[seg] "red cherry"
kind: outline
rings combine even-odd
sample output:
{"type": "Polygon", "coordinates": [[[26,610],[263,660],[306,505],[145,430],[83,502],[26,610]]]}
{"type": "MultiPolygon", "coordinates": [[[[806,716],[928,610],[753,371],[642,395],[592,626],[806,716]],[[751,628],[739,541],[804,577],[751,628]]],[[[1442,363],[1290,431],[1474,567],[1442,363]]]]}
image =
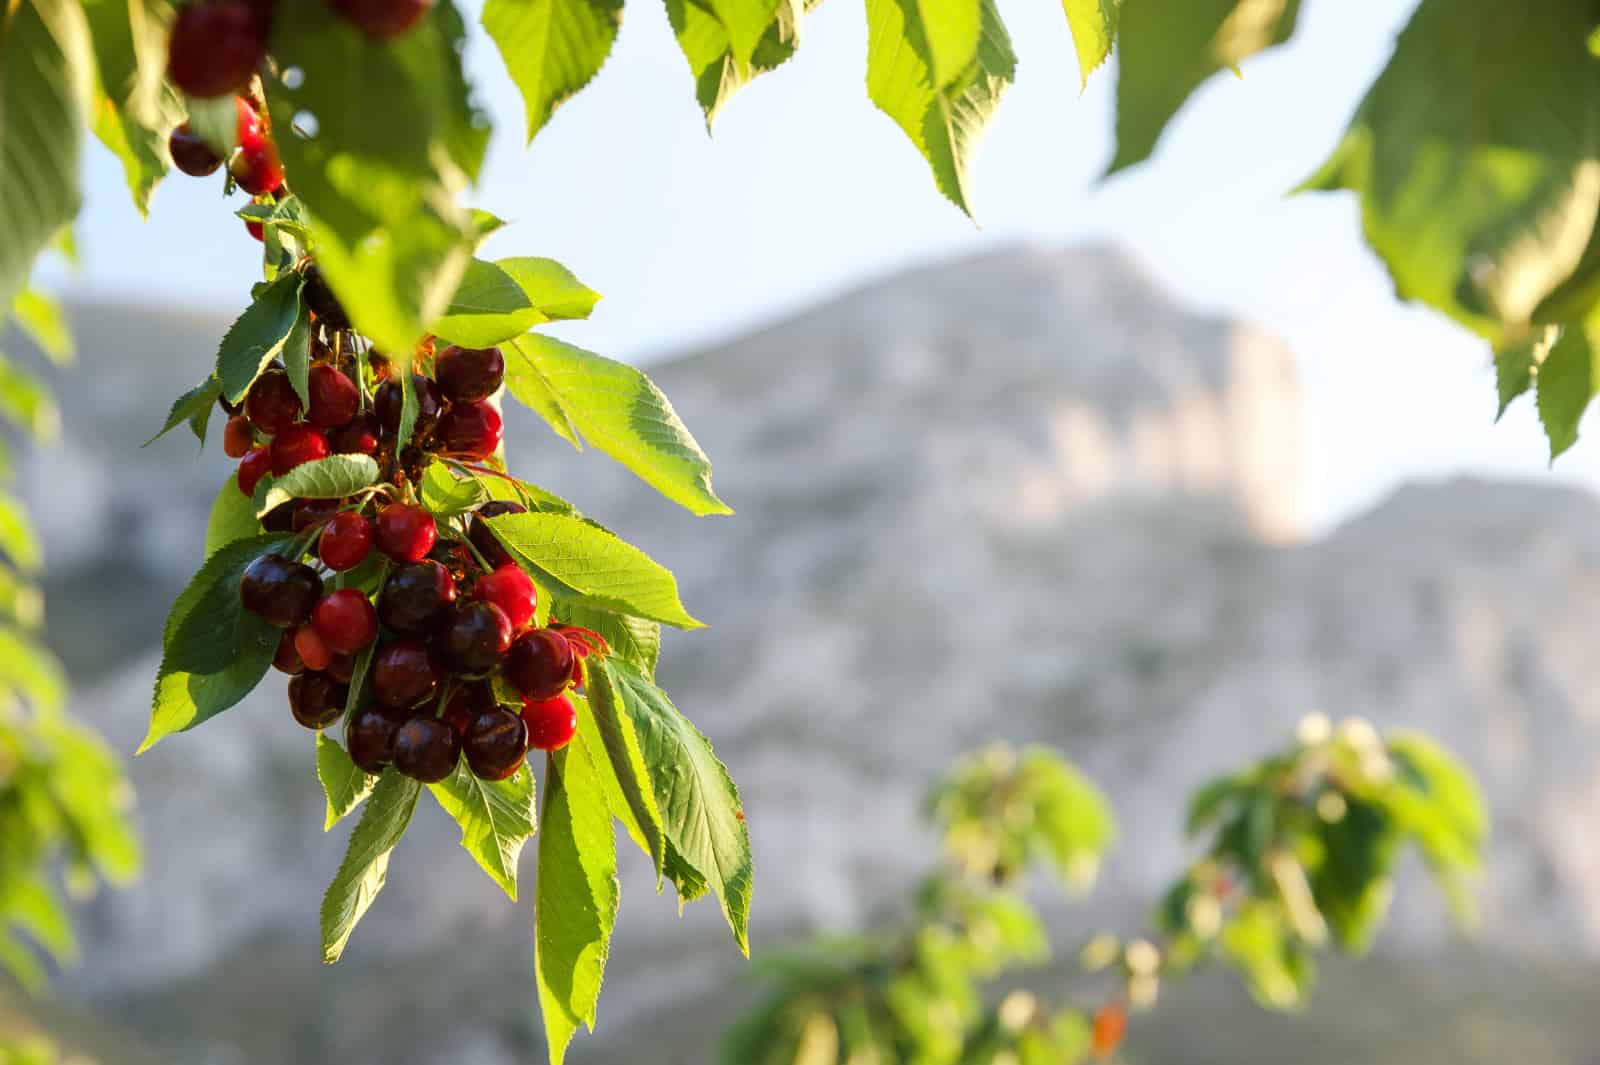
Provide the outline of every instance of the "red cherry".
{"type": "Polygon", "coordinates": [[[334,591],[323,597],[313,609],[312,623],[316,631],[330,651],[351,654],[365,647],[377,637],[378,619],[373,605],[361,591],[346,588],[334,591]]]}
{"type": "Polygon", "coordinates": [[[426,557],[436,541],[437,531],[435,520],[425,509],[415,505],[396,503],[386,507],[376,516],[375,541],[378,549],[397,562],[417,562],[426,557]]]}
{"type": "Polygon", "coordinates": [[[485,675],[498,665],[511,643],[513,629],[504,611],[494,604],[486,602],[470,602],[455,610],[436,638],[435,645],[442,662],[452,673],[469,676],[485,675]]]}
{"type": "Polygon", "coordinates": [[[250,219],[245,219],[245,226],[248,233],[256,240],[260,242],[264,242],[264,227],[262,222],[250,219]]]}
{"type": "Polygon", "coordinates": [[[323,562],[331,569],[337,572],[347,571],[361,564],[370,553],[373,539],[373,529],[371,521],[355,511],[343,511],[331,518],[321,534],[319,542],[319,554],[323,562]]]}
{"type": "Polygon", "coordinates": [[[513,686],[526,697],[538,700],[551,698],[563,692],[571,677],[573,654],[571,645],[563,635],[551,629],[533,629],[514,640],[505,658],[504,674],[513,686]]]}
{"type": "Polygon", "coordinates": [[[576,731],[577,717],[574,705],[565,694],[544,699],[524,699],[521,716],[527,727],[530,747],[549,751],[561,748],[571,740],[576,731]]]}
{"type": "Polygon", "coordinates": [[[442,395],[452,403],[470,403],[488,399],[502,384],[505,372],[505,360],[499,348],[471,349],[452,345],[439,354],[435,361],[435,376],[442,395]]]}
{"type": "Polygon", "coordinates": [[[332,429],[346,425],[356,416],[360,403],[360,393],[353,381],[333,366],[320,364],[310,368],[308,384],[310,402],[306,420],[319,428],[332,429]]]}
{"type": "Polygon", "coordinates": [[[243,0],[218,0],[214,2],[193,3],[180,10],[174,20],[169,41],[168,76],[174,85],[190,96],[201,98],[217,97],[245,88],[267,50],[267,27],[256,7],[243,0]]]}
{"type": "Polygon", "coordinates": [[[372,693],[379,703],[390,708],[401,709],[417,705],[436,694],[441,678],[439,671],[425,646],[413,640],[397,640],[380,647],[372,663],[372,693]]]}
{"type": "Polygon", "coordinates": [[[270,136],[262,128],[249,102],[240,97],[239,148],[230,165],[230,172],[239,186],[253,196],[263,196],[274,192],[282,185],[284,178],[282,166],[276,147],[270,136]]]}
{"type": "Polygon", "coordinates": [[[319,430],[303,424],[296,424],[285,429],[274,437],[271,447],[271,468],[275,476],[281,476],[303,463],[328,457],[331,452],[326,438],[319,430]]]}
{"type": "Polygon", "coordinates": [[[332,5],[337,12],[368,36],[375,39],[389,39],[404,33],[417,23],[431,8],[433,0],[331,0],[332,5]]]}
{"type": "Polygon", "coordinates": [[[270,369],[259,376],[249,388],[245,401],[245,413],[256,428],[265,434],[277,434],[290,427],[298,419],[301,409],[301,402],[284,370],[270,369]]]}
{"type": "Polygon", "coordinates": [[[239,464],[237,475],[237,484],[242,493],[247,497],[252,497],[258,482],[271,469],[271,457],[269,447],[259,446],[249,450],[239,464]]]}
{"type": "Polygon", "coordinates": [[[222,160],[204,141],[193,133],[187,122],[173,129],[169,137],[169,153],[176,167],[185,174],[196,177],[204,177],[214,172],[221,166],[222,160]]]}
{"type": "Polygon", "coordinates": [[[232,458],[243,458],[254,444],[253,434],[249,421],[241,416],[235,416],[226,423],[223,434],[223,449],[225,454],[232,458]]]}
{"type": "Polygon", "coordinates": [[[342,454],[376,454],[379,446],[379,426],[376,416],[370,411],[358,413],[351,421],[329,434],[329,442],[335,453],[342,454]]]}
{"type": "Polygon", "coordinates": [[[467,458],[486,458],[497,450],[502,440],[503,420],[501,414],[487,400],[478,402],[453,404],[441,417],[437,432],[437,438],[444,453],[467,458]]]}
{"type": "Polygon", "coordinates": [[[493,603],[504,611],[511,623],[514,631],[520,632],[534,620],[537,601],[537,591],[530,577],[513,563],[500,567],[478,579],[473,588],[473,596],[483,602],[493,603]]]}
{"type": "Polygon", "coordinates": [[[461,684],[454,690],[446,701],[440,717],[459,734],[464,736],[472,722],[481,714],[498,708],[491,685],[483,681],[470,681],[461,684]]]}
{"type": "Polygon", "coordinates": [[[325,670],[331,662],[332,651],[319,633],[314,624],[315,614],[313,612],[313,624],[303,625],[295,631],[295,648],[305,666],[310,670],[319,671],[325,670]]]}
{"type": "Polygon", "coordinates": [[[306,667],[295,647],[295,632],[286,630],[281,636],[273,660],[273,666],[279,671],[292,676],[302,673],[306,667]]]}

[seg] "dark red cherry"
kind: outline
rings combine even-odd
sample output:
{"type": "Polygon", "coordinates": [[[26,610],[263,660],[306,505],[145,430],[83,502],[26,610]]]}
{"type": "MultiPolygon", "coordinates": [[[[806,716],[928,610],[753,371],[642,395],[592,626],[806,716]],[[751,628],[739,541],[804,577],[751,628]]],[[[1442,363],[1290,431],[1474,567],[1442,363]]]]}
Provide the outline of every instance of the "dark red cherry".
{"type": "Polygon", "coordinates": [[[190,4],[179,11],[173,22],[169,43],[167,74],[172,83],[189,96],[201,98],[213,98],[244,89],[267,50],[267,26],[257,7],[245,0],[216,0],[190,4]]]}
{"type": "Polygon", "coordinates": [[[243,607],[279,628],[291,628],[307,622],[322,591],[322,581],[310,567],[270,552],[251,562],[242,575],[240,593],[243,607]]]}
{"type": "Polygon", "coordinates": [[[458,685],[451,693],[444,705],[441,718],[463,737],[472,723],[480,714],[498,708],[491,684],[484,681],[467,681],[458,685]]]}
{"type": "Polygon", "coordinates": [[[379,593],[378,613],[384,624],[398,633],[413,635],[430,635],[437,625],[445,621],[457,595],[456,583],[445,567],[430,560],[400,566],[389,575],[379,593]]]}
{"type": "Polygon", "coordinates": [[[340,454],[376,454],[379,447],[379,425],[375,415],[371,411],[357,413],[349,423],[329,433],[329,442],[334,452],[340,454]]]}
{"type": "Polygon", "coordinates": [[[354,764],[366,773],[378,773],[390,762],[393,751],[393,741],[399,723],[383,712],[375,708],[367,708],[351,716],[346,729],[346,749],[354,764]]]}
{"type": "Polygon", "coordinates": [[[531,747],[548,751],[558,749],[569,743],[576,731],[577,719],[575,706],[564,693],[547,699],[524,699],[521,716],[528,729],[529,743],[531,747]]]}
{"type": "Polygon", "coordinates": [[[363,592],[347,588],[334,591],[323,597],[314,608],[312,618],[314,627],[331,652],[352,654],[367,646],[378,634],[378,617],[374,607],[363,592]]]}
{"type": "Polygon", "coordinates": [[[324,528],[319,539],[319,554],[323,562],[331,569],[337,572],[347,571],[361,564],[370,555],[373,539],[373,526],[369,519],[355,511],[343,511],[334,515],[324,528]]]}
{"type": "MultiPolygon", "coordinates": [[[[435,433],[443,407],[443,400],[436,384],[430,378],[414,373],[412,379],[417,399],[417,417],[413,431],[413,439],[420,443],[430,440],[435,433]]],[[[382,430],[389,436],[397,435],[402,413],[403,395],[399,380],[392,376],[380,385],[375,396],[374,407],[382,430]]]]}
{"type": "Polygon", "coordinates": [[[251,422],[259,431],[271,435],[278,434],[295,423],[303,407],[285,371],[278,369],[269,369],[258,377],[248,391],[245,402],[245,411],[251,422]]]}
{"type": "Polygon", "coordinates": [[[328,457],[332,453],[326,438],[320,431],[305,424],[295,424],[279,432],[274,438],[271,445],[271,466],[274,476],[282,476],[303,463],[328,457]]]}
{"type": "Polygon", "coordinates": [[[514,775],[523,764],[529,745],[528,727],[522,717],[507,710],[494,708],[478,715],[469,726],[461,744],[470,770],[482,780],[502,780],[514,775]]]}
{"type": "Polygon", "coordinates": [[[262,477],[270,471],[271,465],[270,449],[263,445],[250,449],[239,464],[236,481],[241,492],[247,497],[252,497],[256,487],[262,477]]]}
{"type": "Polygon", "coordinates": [[[372,693],[379,703],[387,707],[398,709],[416,706],[436,693],[442,678],[425,645],[412,640],[399,640],[381,646],[374,657],[371,670],[372,693]]]}
{"type": "Polygon", "coordinates": [[[326,670],[329,676],[339,683],[350,684],[353,678],[355,656],[350,654],[334,653],[326,670]]]}
{"type": "Polygon", "coordinates": [[[267,512],[260,519],[263,529],[268,532],[288,532],[292,530],[294,505],[292,501],[280,504],[267,512]]]}
{"type": "Polygon", "coordinates": [[[500,388],[505,376],[505,360],[499,347],[476,349],[449,346],[437,356],[435,363],[435,376],[443,397],[452,403],[471,403],[488,399],[500,388]]]}
{"type": "Polygon", "coordinates": [[[289,680],[288,692],[291,711],[296,721],[308,728],[320,730],[334,723],[343,714],[348,693],[348,686],[336,682],[324,672],[307,671],[289,680]]]}
{"type": "Polygon", "coordinates": [[[564,636],[552,629],[533,629],[518,637],[507,652],[504,665],[504,674],[509,682],[526,697],[537,700],[550,698],[564,691],[571,677],[573,654],[570,644],[564,636]]]}
{"type": "Polygon", "coordinates": [[[292,676],[302,673],[306,667],[295,648],[295,631],[284,631],[281,636],[274,656],[273,665],[279,671],[292,676]]]}
{"type": "Polygon", "coordinates": [[[338,13],[368,36],[380,40],[392,38],[404,33],[417,23],[431,8],[433,0],[331,0],[331,4],[338,13]]]}
{"type": "Polygon", "coordinates": [[[356,384],[346,375],[331,365],[321,364],[310,367],[308,380],[309,406],[306,419],[313,425],[325,429],[334,429],[345,425],[353,419],[359,410],[360,394],[356,384]]]}
{"type": "Polygon", "coordinates": [[[232,458],[243,458],[254,445],[253,433],[248,419],[240,416],[236,416],[229,419],[224,428],[223,435],[223,449],[225,454],[232,458]]]}
{"type": "Polygon", "coordinates": [[[350,321],[316,264],[312,265],[303,272],[304,285],[302,297],[307,306],[326,327],[337,332],[350,328],[350,321]]]}
{"type": "Polygon", "coordinates": [[[416,716],[405,722],[394,734],[392,760],[397,770],[409,777],[427,783],[442,781],[453,772],[459,760],[462,739],[444,722],[429,716],[416,716]]]}
{"type": "Polygon", "coordinates": [[[397,562],[416,562],[425,558],[433,547],[437,537],[437,528],[433,516],[422,507],[397,502],[384,508],[378,514],[375,525],[375,543],[379,550],[397,562]]]}
{"type": "Polygon", "coordinates": [[[499,607],[487,602],[469,602],[457,608],[440,633],[436,644],[443,666],[453,673],[470,676],[487,674],[499,664],[510,646],[513,630],[507,615],[499,607]]]}
{"type": "Polygon", "coordinates": [[[491,567],[496,569],[509,565],[514,565],[514,561],[488,526],[485,519],[508,514],[527,513],[527,508],[519,503],[507,500],[494,500],[480,506],[473,516],[469,528],[469,540],[491,567]]]}
{"type": "Polygon", "coordinates": [[[492,603],[504,611],[514,631],[521,631],[534,621],[537,602],[537,590],[528,575],[514,564],[506,564],[477,579],[472,591],[473,597],[484,602],[492,603]]]}
{"type": "Polygon", "coordinates": [[[199,137],[192,132],[187,122],[175,128],[169,137],[169,153],[175,166],[183,173],[196,177],[203,177],[215,172],[222,165],[222,159],[199,137]]]}
{"type": "Polygon", "coordinates": [[[441,417],[436,434],[436,440],[441,453],[461,457],[479,459],[492,455],[499,447],[502,439],[503,421],[500,412],[488,401],[452,404],[441,417]]]}
{"type": "Polygon", "coordinates": [[[325,525],[338,513],[344,501],[337,499],[304,498],[294,501],[291,528],[293,532],[302,532],[325,525]]]}
{"type": "Polygon", "coordinates": [[[245,219],[245,226],[250,236],[259,242],[264,242],[264,226],[262,222],[252,219],[245,219]]]}

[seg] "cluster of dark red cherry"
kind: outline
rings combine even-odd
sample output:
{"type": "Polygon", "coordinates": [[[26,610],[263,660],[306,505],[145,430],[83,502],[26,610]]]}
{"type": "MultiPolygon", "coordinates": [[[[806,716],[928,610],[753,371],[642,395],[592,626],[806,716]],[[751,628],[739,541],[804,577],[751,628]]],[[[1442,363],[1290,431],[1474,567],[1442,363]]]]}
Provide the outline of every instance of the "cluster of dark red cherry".
{"type": "MultiPolygon", "coordinates": [[[[536,588],[485,524],[487,518],[527,509],[507,499],[485,503],[472,514],[465,539],[442,538],[432,513],[399,497],[410,494],[434,454],[478,459],[494,452],[500,440],[501,420],[489,398],[503,383],[504,365],[500,350],[449,347],[433,359],[434,377],[413,374],[419,409],[412,445],[394,454],[402,399],[396,379],[384,377],[371,411],[363,411],[353,366],[324,348],[310,371],[309,407],[304,410],[283,369],[270,369],[255,382],[225,431],[225,450],[240,459],[237,483],[247,495],[267,471],[279,477],[303,463],[340,452],[375,454],[385,482],[379,491],[348,500],[307,498],[280,505],[262,519],[267,530],[306,534],[309,555],[331,574],[328,583],[314,565],[278,554],[260,556],[242,574],[242,606],[284,631],[273,664],[290,675],[289,700],[294,719],[313,730],[332,726],[344,714],[357,656],[375,643],[364,690],[371,699],[348,717],[345,745],[354,763],[371,773],[391,764],[407,776],[433,783],[451,774],[463,754],[473,774],[494,781],[513,775],[530,747],[556,750],[571,739],[577,720],[566,690],[584,681],[583,658],[606,649],[599,635],[568,625],[535,626],[536,588]],[[386,561],[375,600],[338,579],[370,561],[375,550],[386,561]],[[520,713],[501,706],[496,681],[521,699],[520,713]]],[[[320,323],[336,329],[337,304],[317,310],[320,297],[312,305],[320,323]]]]}

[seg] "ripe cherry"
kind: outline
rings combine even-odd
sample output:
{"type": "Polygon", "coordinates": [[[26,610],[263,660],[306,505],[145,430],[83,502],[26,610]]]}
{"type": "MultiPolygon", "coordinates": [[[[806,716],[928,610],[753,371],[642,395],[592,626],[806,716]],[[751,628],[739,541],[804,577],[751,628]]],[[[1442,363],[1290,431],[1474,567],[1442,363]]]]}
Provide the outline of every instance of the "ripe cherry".
{"type": "Polygon", "coordinates": [[[294,501],[291,531],[300,532],[325,525],[340,511],[343,501],[339,499],[304,498],[294,501]]]}
{"type": "Polygon", "coordinates": [[[491,685],[483,681],[468,681],[458,685],[446,700],[440,717],[463,737],[474,720],[482,713],[496,709],[498,705],[491,685]]]}
{"type": "Polygon", "coordinates": [[[394,734],[392,760],[395,766],[402,774],[426,783],[442,781],[453,772],[459,760],[462,739],[444,722],[429,716],[416,716],[405,722],[394,734]]]}
{"type": "Polygon", "coordinates": [[[485,602],[470,602],[456,609],[439,634],[437,648],[443,665],[453,673],[469,676],[486,674],[496,667],[509,649],[513,632],[509,618],[498,606],[485,602]]]}
{"type": "Polygon", "coordinates": [[[260,518],[262,528],[268,532],[288,532],[292,530],[294,505],[292,501],[283,503],[270,510],[260,518]]]}
{"type": "Polygon", "coordinates": [[[343,714],[348,694],[348,687],[335,681],[324,672],[308,671],[290,679],[288,687],[290,709],[297,722],[310,729],[320,730],[334,723],[343,714]]]}
{"type": "Polygon", "coordinates": [[[175,128],[169,137],[168,150],[174,164],[183,173],[196,177],[204,177],[216,171],[222,165],[222,159],[199,137],[193,133],[187,122],[175,128]]]}
{"type": "Polygon", "coordinates": [[[447,618],[457,596],[455,581],[445,567],[431,560],[403,565],[390,574],[379,593],[378,612],[384,624],[399,633],[410,635],[426,635],[447,618]]]}
{"type": "Polygon", "coordinates": [[[342,454],[376,454],[379,447],[379,425],[375,415],[371,411],[357,413],[346,425],[332,431],[329,435],[329,442],[335,453],[342,454]]]}
{"type": "Polygon", "coordinates": [[[375,543],[380,551],[399,562],[416,562],[425,558],[434,545],[437,537],[436,523],[431,514],[420,506],[396,502],[379,511],[375,525],[375,543]]]}
{"type": "Polygon", "coordinates": [[[379,703],[387,707],[399,709],[418,705],[436,693],[441,679],[439,671],[425,646],[413,640],[399,640],[381,646],[373,659],[371,671],[372,693],[379,703]]]}
{"type": "Polygon", "coordinates": [[[530,577],[514,564],[506,564],[479,578],[473,586],[473,595],[476,599],[496,605],[506,613],[514,631],[521,631],[534,620],[537,601],[537,591],[530,577]]]}
{"type": "Polygon", "coordinates": [[[236,416],[229,419],[224,428],[223,435],[223,449],[225,454],[232,458],[243,458],[254,445],[253,433],[248,419],[240,416],[236,416]]]}
{"type": "Polygon", "coordinates": [[[527,727],[530,746],[547,751],[561,748],[571,740],[576,731],[577,717],[574,705],[565,694],[543,699],[524,698],[521,716],[527,727]]]}
{"type": "Polygon", "coordinates": [[[492,455],[499,447],[502,439],[503,421],[500,412],[488,401],[453,404],[441,417],[436,434],[442,452],[450,455],[479,459],[492,455]]]}
{"type": "Polygon", "coordinates": [[[281,476],[303,463],[328,457],[331,453],[326,437],[318,430],[306,424],[294,424],[283,430],[274,437],[271,446],[271,468],[275,476],[281,476]]]}
{"type": "Polygon", "coordinates": [[[264,242],[264,226],[262,222],[252,219],[245,219],[245,226],[249,235],[259,242],[264,242]]]}
{"type": "Polygon", "coordinates": [[[180,10],[174,20],[169,41],[168,78],[185,93],[198,98],[218,97],[244,88],[264,56],[267,48],[267,27],[257,8],[244,0],[218,0],[192,3],[180,10]]]}
{"type": "Polygon", "coordinates": [[[275,435],[290,427],[298,418],[302,409],[301,402],[284,370],[269,369],[255,380],[248,391],[245,402],[245,411],[253,425],[263,433],[275,435]]]}
{"type": "Polygon", "coordinates": [[[485,519],[508,514],[527,513],[527,508],[519,503],[507,500],[494,500],[480,506],[472,518],[469,528],[469,540],[490,566],[496,569],[515,564],[512,558],[488,526],[485,519]]]}
{"type": "Polygon", "coordinates": [[[514,775],[523,764],[529,745],[528,726],[519,714],[496,707],[481,713],[470,723],[462,742],[463,751],[470,770],[479,778],[487,780],[504,780],[514,775]]]}
{"type": "Polygon", "coordinates": [[[322,592],[322,581],[310,567],[275,553],[267,553],[252,561],[242,575],[240,591],[243,606],[275,627],[287,629],[303,624],[310,619],[311,612],[322,592]]]}
{"type": "Polygon", "coordinates": [[[283,168],[275,145],[270,136],[262,127],[251,105],[242,97],[238,100],[239,114],[239,149],[230,163],[230,171],[240,188],[254,196],[263,196],[274,192],[282,185],[284,178],[283,168]]]}
{"type": "Polygon", "coordinates": [[[295,630],[294,638],[296,650],[307,669],[317,671],[326,670],[330,664],[333,653],[314,625],[315,609],[313,615],[313,623],[304,625],[295,630]]]}
{"type": "Polygon", "coordinates": [[[331,569],[337,572],[347,571],[361,564],[370,555],[373,539],[373,526],[369,519],[355,511],[343,511],[333,516],[324,528],[319,540],[319,555],[323,562],[331,569]]]}
{"type": "Polygon", "coordinates": [[[550,629],[533,629],[514,640],[505,658],[504,671],[507,680],[526,697],[537,700],[550,698],[564,691],[571,677],[573,654],[571,645],[563,635],[550,629]]]}
{"type": "Polygon", "coordinates": [[[260,480],[271,468],[270,448],[263,446],[258,446],[248,451],[239,464],[236,478],[238,487],[247,498],[253,496],[256,486],[260,480]]]}
{"type": "MultiPolygon", "coordinates": [[[[432,437],[437,427],[443,406],[443,400],[436,384],[428,377],[413,373],[412,380],[417,400],[417,416],[413,430],[413,439],[424,443],[432,437]]],[[[399,380],[391,375],[378,389],[373,403],[381,427],[387,435],[397,435],[402,415],[403,395],[399,380]]]]}
{"type": "Polygon", "coordinates": [[[404,33],[417,23],[432,7],[432,0],[331,0],[332,5],[338,13],[368,36],[375,39],[389,39],[404,33]]]}
{"type": "Polygon", "coordinates": [[[313,626],[331,652],[353,654],[366,646],[376,638],[378,630],[378,616],[365,594],[355,589],[346,588],[334,591],[323,597],[315,606],[312,616],[313,626]]]}
{"type": "Polygon", "coordinates": [[[273,660],[273,667],[280,671],[291,676],[300,674],[306,668],[295,646],[295,633],[291,631],[284,631],[281,636],[273,660]]]}
{"type": "Polygon", "coordinates": [[[355,656],[350,654],[334,653],[326,670],[330,677],[342,684],[350,684],[353,678],[355,656]]]}
{"type": "Polygon", "coordinates": [[[308,307],[325,326],[336,332],[351,328],[350,320],[317,266],[313,264],[303,272],[304,285],[302,297],[308,307]]]}
{"type": "Polygon", "coordinates": [[[354,764],[366,773],[379,773],[391,761],[394,737],[399,723],[379,709],[367,708],[351,716],[346,729],[346,749],[354,764]]]}
{"type": "Polygon", "coordinates": [[[347,376],[331,365],[320,364],[310,368],[308,379],[309,406],[306,420],[318,428],[331,429],[346,425],[356,416],[360,403],[360,393],[355,383],[347,376]]]}
{"type": "Polygon", "coordinates": [[[452,403],[471,403],[487,399],[499,389],[504,379],[505,361],[499,347],[476,349],[449,346],[436,357],[435,374],[439,388],[444,397],[452,403]]]}

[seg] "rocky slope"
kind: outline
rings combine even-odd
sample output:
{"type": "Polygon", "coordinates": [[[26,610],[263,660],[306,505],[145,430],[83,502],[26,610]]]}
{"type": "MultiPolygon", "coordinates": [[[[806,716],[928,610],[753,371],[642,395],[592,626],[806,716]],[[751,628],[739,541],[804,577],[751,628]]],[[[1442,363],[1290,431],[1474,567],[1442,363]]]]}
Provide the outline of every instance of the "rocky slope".
{"type": "MultiPolygon", "coordinates": [[[[723,346],[662,364],[654,373],[717,463],[717,487],[739,516],[694,520],[594,454],[574,455],[526,414],[511,419],[510,461],[676,568],[688,603],[711,631],[668,639],[663,682],[712,738],[743,788],[757,850],[755,949],[812,929],[859,925],[882,913],[927,857],[915,810],[925,783],[957,754],[995,737],[1058,744],[1108,786],[1121,811],[1123,841],[1094,900],[1062,916],[1066,929],[1108,920],[1130,928],[1183,855],[1178,802],[1196,782],[1276,744],[1311,707],[1429,729],[1462,753],[1486,781],[1499,830],[1484,885],[1485,939],[1495,951],[1554,951],[1582,965],[1600,943],[1600,717],[1589,623],[1600,582],[1600,508],[1590,496],[1550,487],[1463,481],[1409,488],[1317,543],[1299,541],[1300,407],[1290,355],[1269,336],[1181,310],[1113,252],[1013,250],[893,277],[723,346]]],[[[315,908],[343,841],[322,835],[310,746],[270,680],[245,706],[141,758],[134,767],[151,862],[142,887],[95,903],[71,994],[130,1023],[180,1061],[512,1063],[536,1049],[528,904],[514,909],[459,851],[443,817],[423,815],[395,859],[388,887],[338,968],[317,966],[315,908]]],[[[76,314],[88,372],[65,406],[69,445],[30,461],[24,474],[51,547],[52,636],[74,671],[79,708],[130,751],[142,733],[164,609],[198,559],[206,510],[226,467],[176,436],[139,452],[165,402],[202,373],[225,323],[86,306],[76,314]]],[[[713,908],[695,905],[680,920],[637,863],[626,869],[623,911],[597,1037],[579,1045],[574,1060],[704,1062],[749,979],[713,908]]],[[[1406,890],[1388,947],[1412,959],[1436,958],[1454,941],[1436,898],[1406,890]]]]}

